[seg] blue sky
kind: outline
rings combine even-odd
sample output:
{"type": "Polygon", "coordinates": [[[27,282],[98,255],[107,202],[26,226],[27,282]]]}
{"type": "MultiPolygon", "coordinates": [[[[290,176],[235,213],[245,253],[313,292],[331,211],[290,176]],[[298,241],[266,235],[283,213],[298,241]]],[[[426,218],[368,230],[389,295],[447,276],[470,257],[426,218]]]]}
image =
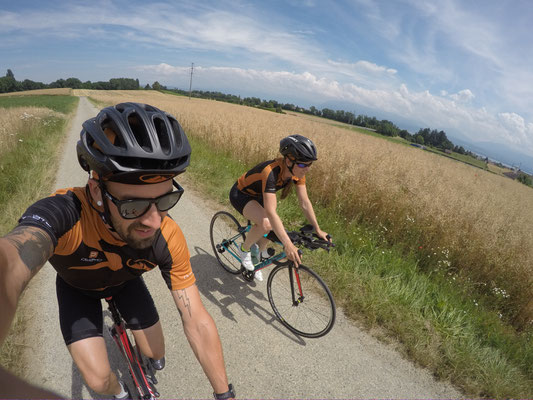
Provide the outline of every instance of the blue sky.
{"type": "Polygon", "coordinates": [[[444,130],[450,138],[478,146],[491,143],[492,148],[515,150],[515,154],[533,155],[533,2],[526,0],[437,0],[330,1],[326,0],[244,1],[139,1],[135,0],[51,1],[1,0],[0,5],[0,76],[11,68],[17,80],[29,79],[49,83],[60,78],[76,77],[82,80],[98,81],[118,77],[138,78],[142,84],[156,82],[188,90],[191,63],[194,63],[193,88],[257,97],[319,108],[337,105],[344,110],[388,119],[412,132],[423,127],[444,130]]]}

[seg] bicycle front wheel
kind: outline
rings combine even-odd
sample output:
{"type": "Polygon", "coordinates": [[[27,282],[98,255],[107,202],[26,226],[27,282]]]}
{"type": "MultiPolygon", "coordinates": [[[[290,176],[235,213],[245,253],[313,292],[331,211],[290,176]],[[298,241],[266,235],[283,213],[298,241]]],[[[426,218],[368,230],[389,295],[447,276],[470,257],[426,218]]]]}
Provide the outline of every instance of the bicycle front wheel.
{"type": "Polygon", "coordinates": [[[241,262],[238,250],[245,239],[245,234],[242,227],[233,215],[225,211],[219,211],[212,218],[210,226],[210,237],[213,251],[220,265],[227,271],[233,274],[239,274],[241,271],[241,262]]]}
{"type": "Polygon", "coordinates": [[[276,316],[284,326],[294,333],[304,337],[317,338],[326,335],[332,328],[335,322],[336,310],[334,301],[330,290],[320,277],[308,267],[300,265],[298,269],[286,264],[278,266],[271,271],[267,284],[267,290],[269,301],[276,316]]]}

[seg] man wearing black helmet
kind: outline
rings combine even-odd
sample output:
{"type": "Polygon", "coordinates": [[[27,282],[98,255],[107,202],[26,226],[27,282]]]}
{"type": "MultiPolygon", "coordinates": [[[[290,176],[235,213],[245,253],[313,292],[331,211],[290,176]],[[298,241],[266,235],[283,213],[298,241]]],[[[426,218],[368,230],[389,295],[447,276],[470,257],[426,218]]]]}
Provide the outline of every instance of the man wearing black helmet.
{"type": "MultiPolygon", "coordinates": [[[[241,247],[241,263],[248,270],[254,270],[251,255],[251,246],[258,246],[259,255],[263,258],[267,258],[266,248],[268,241],[262,237],[272,230],[274,231],[283,244],[287,257],[298,266],[301,262],[297,249],[289,239],[282,222],[276,211],[277,205],[276,191],[283,189],[281,199],[285,198],[294,184],[299,204],[308,221],[312,224],[316,232],[322,239],[327,240],[327,233],[321,230],[318,223],[311,203],[308,197],[305,182],[305,176],[313,162],[317,160],[317,151],[313,141],[301,135],[291,135],[281,140],[280,145],[280,152],[283,157],[261,163],[242,175],[233,186],[230,192],[230,201],[234,208],[246,218],[254,223],[241,247]]],[[[255,273],[255,279],[263,280],[261,270],[255,273]]]]}
{"type": "MultiPolygon", "coordinates": [[[[129,396],[127,389],[111,370],[102,333],[103,324],[101,299],[112,295],[142,351],[149,358],[156,369],[164,368],[164,339],[156,308],[141,275],[158,266],[180,313],[187,338],[218,398],[233,398],[234,394],[227,380],[221,344],[214,322],[202,304],[190,263],[190,257],[185,239],[178,225],[167,213],[179,201],[184,189],[173,179],[184,171],[189,164],[191,150],[186,136],[177,120],[169,114],[149,105],[134,103],[122,103],[104,109],[95,117],[84,122],[77,148],[79,163],[90,175],[87,186],[60,190],[53,195],[36,202],[20,218],[18,226],[0,240],[0,342],[4,339],[14,314],[19,297],[29,281],[48,260],[57,272],[56,286],[61,328],[64,340],[87,385],[99,394],[123,398],[129,396]]],[[[0,370],[0,384],[4,374],[0,370]]]]}

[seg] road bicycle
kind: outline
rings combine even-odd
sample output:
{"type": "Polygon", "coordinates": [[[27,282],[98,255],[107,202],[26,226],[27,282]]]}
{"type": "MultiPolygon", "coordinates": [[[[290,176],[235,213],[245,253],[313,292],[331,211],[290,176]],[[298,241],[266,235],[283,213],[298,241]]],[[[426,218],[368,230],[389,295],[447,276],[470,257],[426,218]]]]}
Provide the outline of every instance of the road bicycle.
{"type": "Polygon", "coordinates": [[[110,334],[127,363],[129,372],[131,376],[136,392],[131,394],[134,398],[137,393],[139,399],[154,399],[160,396],[155,387],[157,380],[155,376],[155,371],[149,360],[143,356],[139,348],[135,343],[133,335],[127,330],[126,325],[112,297],[106,298],[113,323],[107,325],[110,334]]]}
{"type": "MultiPolygon", "coordinates": [[[[213,250],[216,257],[221,266],[228,272],[236,275],[241,274],[246,281],[250,282],[254,280],[255,272],[271,265],[276,265],[270,272],[267,282],[267,292],[269,301],[275,315],[282,324],[295,334],[310,338],[317,338],[326,335],[332,328],[335,322],[336,310],[334,299],[327,285],[315,272],[305,265],[300,265],[297,269],[292,261],[288,260],[279,239],[272,230],[266,237],[279,249],[268,248],[269,257],[265,259],[251,255],[255,267],[254,271],[248,271],[241,264],[239,249],[251,227],[250,221],[243,227],[231,213],[224,211],[219,211],[213,216],[210,226],[210,237],[213,250]]],[[[307,225],[298,231],[287,231],[288,236],[297,247],[303,247],[313,250],[320,248],[328,251],[334,245],[331,241],[321,239],[314,233],[312,225],[307,225]]]]}

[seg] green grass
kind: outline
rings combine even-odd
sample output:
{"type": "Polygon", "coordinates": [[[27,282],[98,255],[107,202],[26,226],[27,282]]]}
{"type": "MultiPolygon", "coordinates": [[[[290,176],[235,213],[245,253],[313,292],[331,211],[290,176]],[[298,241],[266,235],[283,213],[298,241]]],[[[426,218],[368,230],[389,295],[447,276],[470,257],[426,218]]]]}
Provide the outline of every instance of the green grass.
{"type": "Polygon", "coordinates": [[[442,151],[426,146],[426,150],[436,154],[456,160],[473,166],[490,172],[487,167],[487,164],[483,161],[468,155],[464,155],[454,152],[448,154],[442,151]]]}
{"type": "MultiPolygon", "coordinates": [[[[470,397],[505,397],[524,398],[533,396],[533,331],[518,333],[499,318],[481,298],[472,297],[473,289],[467,282],[460,282],[458,277],[443,274],[436,264],[446,258],[436,253],[434,260],[421,267],[417,254],[404,254],[403,245],[388,246],[382,232],[374,227],[359,225],[328,209],[314,207],[322,228],[333,236],[337,246],[331,253],[305,251],[304,262],[325,278],[337,301],[349,316],[361,322],[372,331],[378,328],[382,339],[395,341],[406,356],[432,371],[438,378],[450,380],[470,397]]],[[[235,180],[252,165],[246,166],[222,152],[207,147],[188,132],[194,152],[187,176],[206,195],[220,202],[221,209],[229,206],[228,193],[235,180]]],[[[287,228],[292,229],[305,223],[294,193],[279,204],[278,211],[287,228]]]]}
{"type": "Polygon", "coordinates": [[[48,108],[61,113],[67,114],[73,111],[77,104],[76,98],[71,96],[55,95],[43,95],[31,96],[0,96],[0,108],[23,107],[41,107],[48,108]]]}
{"type": "MultiPolygon", "coordinates": [[[[66,114],[62,117],[56,115],[41,119],[40,124],[16,133],[19,140],[16,147],[7,153],[3,153],[0,162],[0,210],[0,236],[6,235],[16,224],[18,219],[29,205],[41,198],[50,195],[52,190],[62,149],[62,145],[65,135],[65,129],[70,115],[66,114]]],[[[21,346],[17,339],[24,328],[23,319],[23,309],[16,314],[10,333],[0,349],[0,363],[17,374],[22,367],[18,362],[20,358],[21,346]]],[[[34,96],[38,99],[27,96],[24,104],[17,101],[10,97],[0,97],[0,107],[17,106],[32,106],[47,107],[57,111],[70,112],[76,108],[78,97],[64,96],[34,96]],[[49,103],[43,102],[47,98],[49,103]]]]}

